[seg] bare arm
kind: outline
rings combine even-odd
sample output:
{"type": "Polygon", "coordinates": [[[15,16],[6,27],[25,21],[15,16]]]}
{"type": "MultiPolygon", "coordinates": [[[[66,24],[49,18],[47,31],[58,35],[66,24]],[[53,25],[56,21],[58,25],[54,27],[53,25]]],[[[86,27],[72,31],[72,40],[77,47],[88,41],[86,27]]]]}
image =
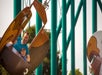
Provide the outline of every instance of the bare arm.
{"type": "Polygon", "coordinates": [[[27,62],[30,62],[30,55],[27,55],[27,62]]]}

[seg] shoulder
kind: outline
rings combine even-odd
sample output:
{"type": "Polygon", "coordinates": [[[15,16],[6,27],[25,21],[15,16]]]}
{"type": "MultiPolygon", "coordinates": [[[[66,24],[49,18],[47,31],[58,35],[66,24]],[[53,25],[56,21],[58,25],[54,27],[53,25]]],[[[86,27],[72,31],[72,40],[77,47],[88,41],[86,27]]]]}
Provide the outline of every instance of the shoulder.
{"type": "Polygon", "coordinates": [[[18,36],[17,40],[21,40],[21,36],[18,36]]]}

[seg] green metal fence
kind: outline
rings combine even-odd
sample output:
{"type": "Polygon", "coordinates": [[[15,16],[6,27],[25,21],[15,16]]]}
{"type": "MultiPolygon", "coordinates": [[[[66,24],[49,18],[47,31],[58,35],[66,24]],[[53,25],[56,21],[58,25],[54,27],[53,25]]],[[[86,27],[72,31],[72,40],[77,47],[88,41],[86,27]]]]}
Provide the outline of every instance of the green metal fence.
{"type": "MultiPolygon", "coordinates": [[[[84,35],[83,41],[84,39],[83,45],[84,43],[83,49],[83,53],[84,53],[83,57],[84,61],[83,59],[84,63],[83,62],[84,67],[84,75],[87,75],[87,68],[86,53],[86,0],[82,0],[80,1],[76,15],[75,14],[75,8],[74,4],[75,6],[74,2],[76,1],[72,0],[68,0],[67,4],[65,0],[62,0],[62,17],[60,21],[59,26],[57,29],[57,35],[58,35],[62,27],[62,75],[67,75],[67,66],[66,68],[67,61],[66,63],[67,59],[66,61],[66,54],[67,56],[66,51],[69,45],[70,40],[71,42],[71,67],[72,75],[75,75],[75,29],[76,23],[78,19],[82,6],[83,8],[83,27],[84,25],[83,30],[83,35],[84,33],[83,37],[84,35]],[[70,5],[71,7],[71,28],[70,33],[68,37],[67,39],[66,37],[66,15],[68,11],[70,5]]],[[[53,75],[53,73],[50,74],[53,75]]],[[[53,68],[52,66],[51,68],[53,68]]]]}
{"type": "MultiPolygon", "coordinates": [[[[86,0],[80,0],[77,10],[77,11],[75,16],[75,0],[71,0],[65,1],[67,0],[62,0],[62,17],[59,22],[58,24],[57,20],[57,0],[51,0],[51,50],[50,48],[51,52],[51,56],[50,54],[51,58],[50,57],[51,61],[51,65],[50,63],[51,67],[50,65],[51,68],[50,75],[57,75],[57,42],[58,36],[61,30],[62,27],[62,75],[67,75],[67,51],[66,53],[68,46],[69,48],[69,44],[71,41],[71,67],[72,75],[75,75],[75,29],[76,23],[79,17],[81,10],[82,10],[83,14],[83,36],[82,34],[83,38],[83,75],[87,75],[87,62],[86,51],[87,37],[86,39],[87,35],[87,13],[86,15],[87,10],[86,5],[87,5],[86,0]],[[66,15],[69,10],[69,8],[71,5],[71,29],[69,34],[67,38],[66,37],[67,30],[66,29],[66,15]],[[83,8],[83,11],[82,9],[83,8]],[[58,28],[57,26],[58,25],[58,28]]],[[[97,32],[97,6],[98,4],[102,13],[102,4],[101,0],[92,0],[92,32],[93,34],[96,30],[97,32]]],[[[14,0],[14,15],[15,17],[20,10],[21,10],[21,5],[20,7],[21,0],[14,0]]],[[[36,18],[37,28],[37,33],[40,28],[41,26],[41,20],[39,18],[38,13],[36,18]]],[[[42,75],[42,65],[41,65],[37,68],[36,75],[42,75]]]]}

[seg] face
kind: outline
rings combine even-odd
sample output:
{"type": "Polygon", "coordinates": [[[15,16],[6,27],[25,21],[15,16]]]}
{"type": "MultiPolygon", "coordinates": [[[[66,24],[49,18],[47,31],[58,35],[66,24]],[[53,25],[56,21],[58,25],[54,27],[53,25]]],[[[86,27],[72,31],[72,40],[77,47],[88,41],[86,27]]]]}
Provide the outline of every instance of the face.
{"type": "Polygon", "coordinates": [[[24,49],[21,50],[21,55],[24,56],[26,55],[26,50],[24,49]]]}
{"type": "Polygon", "coordinates": [[[25,33],[22,40],[22,43],[25,44],[28,42],[29,36],[27,33],[25,33]]]}

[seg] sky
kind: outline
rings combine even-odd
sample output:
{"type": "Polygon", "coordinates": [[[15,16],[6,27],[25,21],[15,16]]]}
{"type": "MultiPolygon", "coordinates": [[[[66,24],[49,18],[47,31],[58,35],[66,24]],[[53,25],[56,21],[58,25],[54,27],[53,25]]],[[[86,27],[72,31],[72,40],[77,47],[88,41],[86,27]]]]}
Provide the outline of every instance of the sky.
{"type": "MultiPolygon", "coordinates": [[[[77,24],[75,28],[75,54],[76,68],[79,68],[82,73],[83,71],[83,61],[82,63],[83,59],[83,40],[82,42],[83,37],[82,30],[83,32],[82,27],[83,27],[82,25],[83,21],[82,23],[82,17],[83,13],[81,8],[81,12],[79,17],[78,20],[77,24]]],[[[13,20],[13,0],[0,0],[0,18],[1,16],[0,23],[0,37],[2,37],[7,28],[13,20]]],[[[90,38],[91,35],[92,37],[92,25],[91,27],[92,23],[92,0],[87,0],[87,43],[90,38]]],[[[102,30],[102,13],[98,5],[97,6],[98,10],[97,12],[98,26],[98,30],[102,30]]],[[[51,5],[49,5],[49,9],[45,12],[47,12],[47,16],[48,20],[45,28],[48,29],[52,28],[51,27],[51,14],[50,16],[51,10],[51,5]]],[[[71,45],[69,45],[67,52],[67,63],[68,61],[67,66],[69,71],[70,69],[70,67],[71,63],[70,65],[71,61],[70,63],[71,58],[70,57],[71,45]]],[[[70,7],[69,10],[67,14],[67,36],[69,35],[70,27],[70,7]]],[[[62,11],[61,6],[61,2],[62,4],[61,0],[56,1],[58,2],[58,18],[57,16],[58,23],[61,17],[61,12],[62,14],[61,9],[62,11]]],[[[62,42],[60,41],[62,38],[62,33],[59,34],[58,43],[58,48],[61,49],[62,49],[62,44],[61,46],[62,42]]],[[[35,20],[35,14],[33,14],[31,20],[30,19],[31,25],[34,25],[36,23],[35,20]]],[[[75,0],[75,13],[76,13],[78,5],[79,5],[80,0],[75,0]]],[[[35,13],[35,10],[33,6],[32,8],[32,12],[35,13]]],[[[88,67],[90,66],[88,63],[88,67]]],[[[89,75],[89,73],[87,74],[89,75]]],[[[102,3],[102,0],[101,1],[102,3]]]]}

